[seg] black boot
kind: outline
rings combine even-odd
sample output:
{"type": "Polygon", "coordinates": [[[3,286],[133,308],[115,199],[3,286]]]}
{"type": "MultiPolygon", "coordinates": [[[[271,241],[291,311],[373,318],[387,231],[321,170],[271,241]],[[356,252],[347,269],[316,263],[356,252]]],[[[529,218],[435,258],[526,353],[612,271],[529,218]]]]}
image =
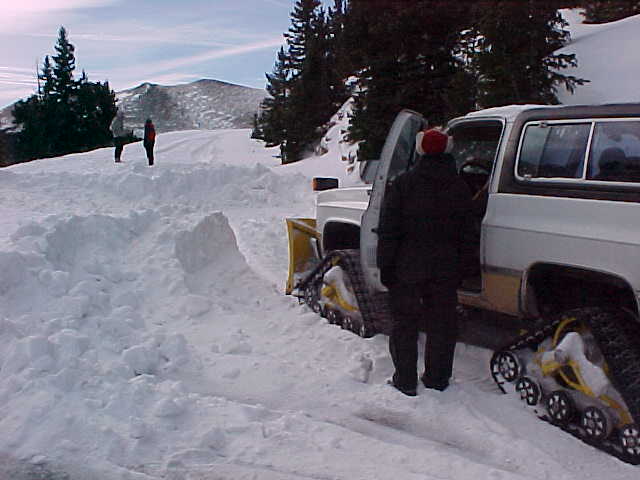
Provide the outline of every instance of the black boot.
{"type": "Polygon", "coordinates": [[[449,385],[449,380],[447,379],[444,380],[440,379],[434,379],[430,378],[424,375],[420,378],[422,382],[427,389],[432,389],[440,391],[444,391],[449,385]]]}
{"type": "Polygon", "coordinates": [[[392,378],[387,381],[387,385],[388,384],[392,386],[402,393],[408,396],[416,396],[417,394],[417,388],[415,387],[407,387],[400,385],[396,382],[396,375],[394,374],[392,378]]]}

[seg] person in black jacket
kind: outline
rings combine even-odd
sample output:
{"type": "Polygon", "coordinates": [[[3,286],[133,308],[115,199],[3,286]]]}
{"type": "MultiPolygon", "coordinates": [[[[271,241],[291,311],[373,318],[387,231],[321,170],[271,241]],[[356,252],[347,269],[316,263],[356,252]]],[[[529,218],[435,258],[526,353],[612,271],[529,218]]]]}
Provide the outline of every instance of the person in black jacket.
{"type": "Polygon", "coordinates": [[[150,118],[148,118],[145,123],[144,128],[144,134],[143,145],[145,149],[148,161],[149,166],[154,166],[154,147],[156,135],[154,124],[150,118]]]}
{"type": "Polygon", "coordinates": [[[395,373],[389,383],[406,395],[416,396],[418,351],[417,344],[420,326],[426,330],[425,372],[421,379],[426,387],[441,390],[447,388],[452,372],[455,346],[458,332],[457,321],[457,288],[464,272],[474,260],[472,207],[470,190],[457,173],[454,159],[449,153],[453,140],[440,130],[432,129],[417,134],[416,151],[421,156],[415,168],[400,175],[387,187],[379,227],[378,261],[381,271],[381,281],[389,290],[394,324],[389,339],[390,352],[395,368],[395,373]]]}

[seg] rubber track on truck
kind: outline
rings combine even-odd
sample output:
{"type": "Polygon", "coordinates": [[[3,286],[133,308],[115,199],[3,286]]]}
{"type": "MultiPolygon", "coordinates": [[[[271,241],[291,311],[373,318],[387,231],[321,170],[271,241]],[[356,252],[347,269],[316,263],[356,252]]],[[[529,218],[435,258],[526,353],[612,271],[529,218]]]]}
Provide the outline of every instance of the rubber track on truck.
{"type": "Polygon", "coordinates": [[[388,293],[381,293],[371,294],[366,284],[363,272],[360,263],[360,251],[356,249],[346,249],[330,251],[315,268],[304,278],[299,281],[294,290],[302,293],[309,284],[321,281],[326,272],[336,264],[345,270],[351,282],[365,326],[370,332],[388,333],[391,321],[388,293]]]}
{"type": "MultiPolygon", "coordinates": [[[[579,309],[578,317],[580,321],[586,323],[594,337],[609,367],[609,375],[614,386],[626,403],[633,421],[636,425],[640,425],[640,325],[629,315],[623,315],[622,311],[604,310],[596,307],[579,309]]],[[[640,465],[640,458],[628,456],[615,441],[619,440],[615,434],[603,442],[594,441],[584,435],[581,427],[575,422],[565,426],[556,425],[586,443],[610,454],[628,463],[640,465]]],[[[502,351],[512,351],[528,348],[535,350],[542,341],[553,334],[562,320],[556,319],[533,331],[519,337],[512,343],[495,352],[494,357],[502,351]]],[[[499,381],[494,374],[494,379],[502,391],[506,393],[502,386],[503,382],[499,381]]],[[[549,421],[548,417],[542,417],[543,420],[549,421]]]]}

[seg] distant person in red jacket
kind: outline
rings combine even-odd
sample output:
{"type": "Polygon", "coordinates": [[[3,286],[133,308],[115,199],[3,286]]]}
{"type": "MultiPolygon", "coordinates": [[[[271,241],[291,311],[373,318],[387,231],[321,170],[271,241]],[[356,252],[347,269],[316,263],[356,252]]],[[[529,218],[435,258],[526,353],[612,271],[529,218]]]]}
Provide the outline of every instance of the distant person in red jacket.
{"type": "Polygon", "coordinates": [[[150,117],[145,121],[144,130],[144,137],[143,144],[146,151],[149,166],[153,166],[154,162],[154,156],[153,151],[155,142],[156,134],[154,125],[150,117]]]}

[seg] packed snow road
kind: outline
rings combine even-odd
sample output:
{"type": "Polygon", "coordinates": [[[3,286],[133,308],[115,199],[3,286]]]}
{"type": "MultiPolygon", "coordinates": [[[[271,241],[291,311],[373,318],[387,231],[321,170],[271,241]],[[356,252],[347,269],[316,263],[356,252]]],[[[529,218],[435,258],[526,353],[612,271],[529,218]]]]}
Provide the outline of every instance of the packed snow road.
{"type": "Polygon", "coordinates": [[[639,471],[579,442],[528,414],[519,403],[498,394],[488,375],[489,351],[458,345],[453,386],[443,393],[420,390],[417,398],[407,398],[384,384],[392,371],[384,336],[365,340],[331,325],[282,294],[288,261],[284,217],[313,213],[310,176],[332,174],[349,182],[334,138],[326,155],[291,166],[279,166],[273,152],[248,139],[248,130],[176,132],[158,136],[155,167],[147,167],[141,144],[125,146],[122,165],[113,164],[111,149],[34,162],[0,170],[0,271],[0,478],[124,479],[336,479],[632,479],[639,471]]]}

